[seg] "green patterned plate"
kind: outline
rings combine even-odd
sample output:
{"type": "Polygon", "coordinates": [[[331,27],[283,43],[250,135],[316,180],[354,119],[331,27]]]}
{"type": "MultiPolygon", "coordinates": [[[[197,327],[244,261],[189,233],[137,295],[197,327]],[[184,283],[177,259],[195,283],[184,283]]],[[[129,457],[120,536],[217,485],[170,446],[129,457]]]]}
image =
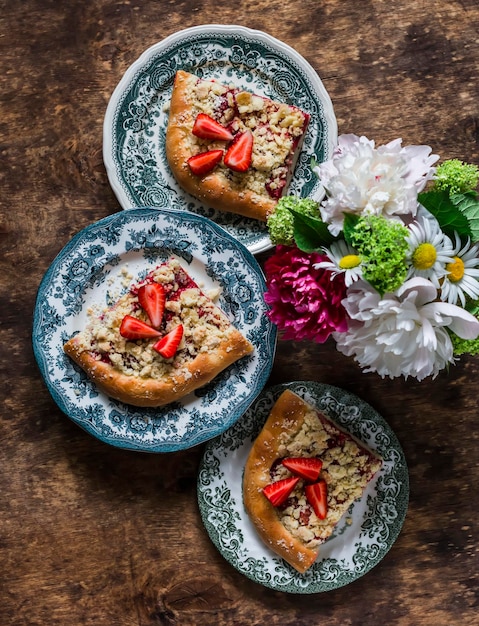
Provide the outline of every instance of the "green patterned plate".
{"type": "Polygon", "coordinates": [[[409,492],[409,482],[406,461],[397,438],[383,418],[370,406],[349,392],[327,385],[314,382],[292,382],[264,390],[242,418],[219,437],[208,442],[201,464],[198,479],[198,501],[203,522],[211,539],[221,553],[238,571],[258,583],[278,591],[307,594],[328,591],[348,584],[365,574],[381,561],[398,537],[407,511],[409,492]],[[261,541],[249,519],[242,502],[242,478],[244,466],[252,444],[262,427],[275,401],[287,387],[321,410],[380,455],[384,461],[383,467],[371,482],[362,498],[354,503],[331,537],[322,547],[317,561],[305,574],[301,574],[276,555],[261,541]]]}
{"type": "Polygon", "coordinates": [[[155,453],[174,452],[195,446],[219,435],[241,417],[266,384],[272,367],[276,345],[276,329],[266,315],[267,306],[262,298],[265,288],[264,277],[260,266],[248,250],[216,224],[193,213],[142,207],[116,213],[88,226],[73,237],[56,257],[41,282],[36,299],[32,334],[33,348],[40,371],[50,392],[60,409],[82,428],[105,443],[124,449],[155,453]],[[89,318],[88,311],[110,306],[128,289],[134,278],[142,279],[153,267],[173,256],[203,289],[219,289],[218,304],[231,321],[255,346],[255,352],[234,363],[208,384],[175,402],[156,408],[145,408],[124,404],[105,395],[63,351],[63,344],[85,326],[89,318]]]}
{"type": "Polygon", "coordinates": [[[202,25],[177,32],[146,50],[126,72],[112,95],[106,111],[103,130],[103,156],[110,183],[123,209],[135,206],[157,206],[190,211],[212,219],[242,243],[254,254],[270,248],[271,244],[265,224],[233,214],[221,213],[203,205],[179,187],[168,166],[165,151],[165,139],[169,104],[175,73],[179,68],[205,78],[214,78],[300,107],[312,115],[303,146],[289,190],[299,195],[318,198],[322,196],[323,190],[310,166],[312,156],[319,162],[329,159],[337,139],[337,124],[330,98],[318,75],[309,63],[292,48],[262,32],[234,25],[202,25]]]}

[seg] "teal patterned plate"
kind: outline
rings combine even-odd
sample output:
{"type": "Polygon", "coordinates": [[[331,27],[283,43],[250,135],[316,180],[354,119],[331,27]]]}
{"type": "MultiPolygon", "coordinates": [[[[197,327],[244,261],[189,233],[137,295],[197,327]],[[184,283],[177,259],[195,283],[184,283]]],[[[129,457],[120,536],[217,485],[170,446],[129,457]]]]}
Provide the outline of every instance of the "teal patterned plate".
{"type": "Polygon", "coordinates": [[[317,73],[308,62],[291,47],[262,32],[235,25],[213,25],[198,26],[177,32],[149,48],[129,68],[112,94],[105,116],[103,131],[103,156],[110,183],[123,209],[135,206],[157,206],[190,211],[209,218],[222,226],[255,254],[272,247],[267,230],[263,223],[232,214],[221,213],[203,205],[179,187],[168,166],[165,151],[165,138],[168,119],[168,109],[175,73],[179,68],[205,78],[214,78],[278,100],[297,105],[312,116],[289,192],[308,197],[322,198],[323,189],[311,169],[311,157],[320,162],[329,159],[337,139],[337,124],[330,98],[317,73]]]}
{"type": "Polygon", "coordinates": [[[42,281],[38,291],[33,324],[33,347],[39,368],[49,390],[58,405],[74,422],[102,441],[121,448],[151,452],[171,452],[191,447],[219,435],[239,419],[263,388],[271,371],[276,344],[276,330],[265,314],[266,308],[262,296],[265,289],[264,277],[256,260],[246,248],[219,226],[201,216],[169,209],[138,208],[117,213],[89,226],[74,237],[56,257],[42,281]],[[63,344],[86,324],[89,309],[97,310],[113,303],[132,282],[171,256],[175,256],[203,289],[221,289],[217,303],[236,327],[254,344],[255,351],[229,367],[211,382],[179,401],[160,408],[144,409],[123,404],[102,394],[83,372],[63,351],[63,344]]]}
{"type": "Polygon", "coordinates": [[[258,583],[278,591],[308,594],[328,591],[348,584],[365,574],[381,561],[398,537],[407,511],[409,495],[408,470],[403,452],[397,438],[383,418],[370,406],[349,392],[327,385],[309,381],[283,384],[264,390],[241,419],[219,437],[208,443],[201,464],[198,479],[198,498],[201,515],[206,529],[212,541],[227,561],[243,574],[258,583]],[[384,461],[383,467],[371,482],[362,498],[354,503],[337,527],[334,534],[321,548],[317,561],[305,574],[301,574],[271,551],[258,536],[244,509],[242,498],[242,476],[246,460],[253,442],[259,433],[275,401],[287,387],[315,406],[380,455],[384,461]]]}

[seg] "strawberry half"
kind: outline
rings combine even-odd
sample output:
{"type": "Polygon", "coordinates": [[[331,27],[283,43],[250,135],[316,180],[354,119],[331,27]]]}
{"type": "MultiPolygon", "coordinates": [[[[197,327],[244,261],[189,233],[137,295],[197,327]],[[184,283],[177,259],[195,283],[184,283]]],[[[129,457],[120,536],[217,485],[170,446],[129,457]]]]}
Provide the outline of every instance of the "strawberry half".
{"type": "Polygon", "coordinates": [[[122,337],[132,340],[155,338],[160,337],[160,332],[156,330],[144,322],[130,315],[126,315],[122,320],[119,331],[122,337]]]}
{"type": "Polygon", "coordinates": [[[232,141],[233,139],[233,134],[225,127],[208,115],[204,113],[199,113],[195,121],[192,131],[192,134],[200,138],[213,140],[232,141]]]}
{"type": "Polygon", "coordinates": [[[285,502],[300,479],[297,477],[290,477],[269,484],[263,488],[263,493],[273,506],[279,506],[285,502]]]}
{"type": "Polygon", "coordinates": [[[305,486],[305,494],[308,501],[319,519],[325,519],[327,512],[327,486],[326,481],[322,480],[310,485],[305,486]]]}
{"type": "Polygon", "coordinates": [[[237,134],[226,152],[224,159],[224,164],[229,168],[237,172],[246,172],[251,164],[252,159],[253,141],[253,135],[250,130],[246,130],[245,132],[237,134]]]}
{"type": "Polygon", "coordinates": [[[148,316],[154,328],[159,328],[162,323],[166,300],[166,294],[163,286],[159,283],[153,282],[141,286],[138,291],[138,299],[139,303],[148,316]]]}
{"type": "Polygon", "coordinates": [[[153,349],[166,359],[170,358],[174,356],[177,350],[183,336],[183,326],[180,324],[169,332],[153,345],[153,349]]]}
{"type": "Polygon", "coordinates": [[[304,479],[309,482],[316,482],[319,478],[323,463],[320,459],[312,457],[313,458],[293,457],[289,457],[282,460],[282,464],[294,474],[304,479]]]}
{"type": "Polygon", "coordinates": [[[187,162],[193,175],[202,176],[213,170],[215,166],[219,163],[223,157],[223,150],[220,149],[216,150],[212,150],[196,154],[188,159],[187,162]]]}

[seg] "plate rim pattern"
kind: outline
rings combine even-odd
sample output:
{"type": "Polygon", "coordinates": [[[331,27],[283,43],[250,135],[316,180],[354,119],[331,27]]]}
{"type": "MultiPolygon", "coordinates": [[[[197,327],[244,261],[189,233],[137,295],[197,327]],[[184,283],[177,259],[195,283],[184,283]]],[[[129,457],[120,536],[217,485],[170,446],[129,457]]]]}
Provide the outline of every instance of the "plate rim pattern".
{"type": "MultiPolygon", "coordinates": [[[[216,548],[235,569],[253,581],[275,590],[292,593],[307,594],[329,591],[351,583],[366,574],[384,558],[395,542],[402,528],[407,512],[409,496],[409,479],[406,460],[399,441],[387,422],[368,404],[352,393],[334,386],[314,381],[295,381],[265,387],[243,417],[229,429],[207,444],[199,469],[197,485],[199,510],[206,530],[216,548]],[[263,545],[264,552],[261,559],[248,552],[247,541],[248,533],[255,533],[242,504],[234,500],[242,487],[225,484],[225,475],[229,454],[236,458],[239,449],[245,445],[249,449],[260,430],[273,403],[285,389],[290,389],[314,404],[384,457],[385,463],[376,480],[375,495],[368,493],[366,507],[369,512],[361,524],[361,535],[373,537],[376,530],[378,539],[371,552],[356,539],[355,552],[351,558],[355,565],[346,567],[336,558],[319,558],[306,574],[301,575],[263,545]]],[[[242,480],[243,471],[237,471],[238,480],[242,480]]],[[[338,534],[346,532],[346,523],[338,534]]]]}
{"type": "MultiPolygon", "coordinates": [[[[145,204],[145,200],[132,191],[124,179],[129,178],[123,173],[125,158],[120,155],[122,148],[119,144],[118,124],[126,113],[121,109],[130,91],[139,91],[138,83],[143,72],[163,54],[174,46],[193,37],[206,41],[210,37],[234,37],[248,47],[252,43],[261,46],[265,46],[275,54],[283,63],[295,68],[296,75],[302,75],[302,80],[308,81],[317,106],[321,112],[321,124],[324,128],[320,146],[326,158],[329,158],[337,139],[337,123],[331,99],[318,74],[307,60],[292,47],[267,33],[241,25],[213,23],[195,26],[175,32],[146,49],[128,68],[112,93],[106,111],[103,124],[103,158],[110,184],[122,208],[127,209],[133,206],[145,204]]],[[[179,189],[176,183],[171,184],[166,180],[160,185],[162,194],[168,194],[173,203],[181,203],[182,210],[205,211],[205,216],[216,221],[235,236],[255,255],[273,247],[266,226],[261,223],[238,216],[224,215],[202,206],[200,202],[179,189]]],[[[317,181],[314,192],[318,197],[324,192],[317,181]]],[[[242,67],[247,67],[250,60],[246,58],[241,60],[242,67]]],[[[168,71],[167,64],[161,63],[161,71],[168,71]]],[[[144,192],[153,193],[154,184],[144,192]]],[[[155,206],[156,202],[149,200],[147,204],[155,206]]],[[[244,55],[252,54],[249,48],[244,55]]],[[[156,174],[162,167],[157,166],[156,174]]],[[[172,81],[172,77],[168,77],[168,81],[172,81]]]]}
{"type": "Polygon", "coordinates": [[[44,275],[38,288],[33,317],[32,334],[33,351],[40,372],[49,392],[60,409],[74,422],[99,440],[119,448],[150,452],[174,452],[200,444],[218,435],[240,418],[265,385],[272,367],[276,348],[276,329],[263,314],[246,319],[250,308],[258,304],[251,287],[264,287],[264,275],[254,256],[240,243],[215,223],[191,213],[147,207],[139,207],[115,213],[87,226],[73,236],[57,255],[44,275]],[[136,252],[143,256],[141,262],[147,267],[154,264],[149,255],[161,262],[171,254],[190,258],[218,259],[216,271],[223,269],[223,256],[245,270],[240,274],[234,269],[221,278],[233,282],[236,275],[244,282],[225,286],[225,304],[230,307],[229,316],[238,316],[245,332],[254,335],[256,353],[229,368],[211,383],[196,392],[191,408],[184,407],[181,402],[154,409],[142,409],[117,402],[98,392],[84,372],[63,353],[62,347],[70,318],[84,307],[83,297],[91,282],[106,282],[105,269],[110,261],[116,262],[119,253],[108,259],[109,239],[113,250],[126,242],[129,248],[125,253],[136,252]],[[230,398],[218,398],[217,411],[206,417],[206,402],[215,398],[216,386],[234,396],[233,380],[241,381],[244,377],[249,381],[250,389],[239,383],[236,403],[230,398]],[[183,232],[195,230],[196,244],[209,249],[196,252],[193,243],[167,240],[169,229],[181,227],[183,232]],[[74,406],[71,396],[73,387],[90,396],[87,403],[74,406]],[[97,266],[94,258],[78,263],[85,249],[99,253],[103,247],[103,253],[97,266]],[[140,228],[151,225],[151,238],[146,241],[140,228]],[[204,431],[193,422],[193,410],[197,419],[204,417],[204,431]],[[182,433],[174,420],[182,420],[182,433]],[[157,224],[162,215],[165,221],[163,226],[157,224]],[[142,439],[141,428],[150,437],[142,439]],[[70,270],[67,275],[64,266],[68,261],[70,270]],[[137,430],[138,438],[134,436],[132,423],[137,430]],[[117,430],[112,429],[112,422],[119,425],[117,430]],[[158,259],[158,249],[164,257],[158,259]],[[257,347],[259,337],[263,345],[257,347]]]}

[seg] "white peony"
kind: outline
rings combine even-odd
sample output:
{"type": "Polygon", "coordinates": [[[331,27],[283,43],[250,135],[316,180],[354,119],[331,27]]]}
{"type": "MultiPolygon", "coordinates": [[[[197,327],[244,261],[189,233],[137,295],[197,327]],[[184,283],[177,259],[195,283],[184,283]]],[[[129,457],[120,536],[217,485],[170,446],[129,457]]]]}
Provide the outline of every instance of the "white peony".
{"type": "Polygon", "coordinates": [[[352,356],[368,372],[376,372],[383,377],[413,376],[420,381],[431,375],[435,377],[447,364],[454,362],[453,349],[448,329],[465,339],[476,339],[479,335],[479,321],[471,314],[459,307],[445,302],[436,301],[437,289],[428,279],[417,277],[407,281],[393,294],[386,294],[383,298],[366,282],[358,281],[350,288],[343,304],[350,318],[347,332],[334,334],[338,349],[347,356],[352,356]]]}
{"type": "Polygon", "coordinates": [[[438,155],[431,155],[431,148],[427,146],[401,146],[402,140],[398,139],[376,149],[374,141],[348,133],[339,137],[337,146],[330,160],[314,167],[314,171],[317,175],[326,191],[326,198],[322,203],[320,208],[323,221],[328,224],[332,234],[337,235],[343,228],[344,213],[384,215],[386,217],[405,215],[415,216],[417,211],[417,195],[432,177],[435,170],[432,166],[438,159],[438,155]]]}

